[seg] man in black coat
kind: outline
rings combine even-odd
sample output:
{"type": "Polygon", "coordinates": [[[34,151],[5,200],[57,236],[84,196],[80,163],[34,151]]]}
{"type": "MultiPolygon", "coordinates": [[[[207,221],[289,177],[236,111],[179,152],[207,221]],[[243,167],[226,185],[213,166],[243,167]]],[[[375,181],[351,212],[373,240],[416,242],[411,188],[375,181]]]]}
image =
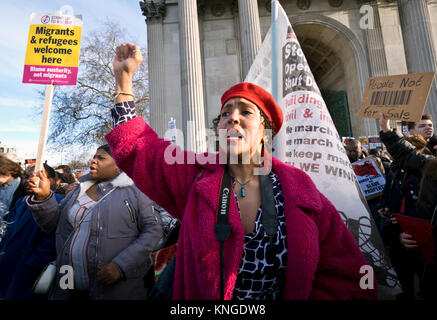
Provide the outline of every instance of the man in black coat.
{"type": "MultiPolygon", "coordinates": [[[[436,157],[431,154],[435,153],[433,134],[434,130],[430,128],[430,121],[432,125],[432,119],[423,119],[419,122],[416,121],[413,133],[421,135],[428,139],[429,154],[418,152],[415,147],[406,140],[403,135],[391,130],[389,123],[381,112],[379,121],[381,129],[380,136],[381,140],[386,146],[390,154],[399,164],[402,169],[409,173],[422,177],[421,181],[419,194],[416,206],[418,217],[430,221],[434,228],[433,232],[434,240],[437,248],[437,222],[435,216],[437,205],[437,180],[433,168],[436,167],[436,157]],[[427,124],[419,127],[420,123],[427,124]]],[[[434,300],[437,298],[437,265],[426,262],[422,279],[424,284],[423,291],[425,299],[434,300]]],[[[409,235],[402,232],[400,240],[404,247],[408,250],[418,250],[418,243],[409,235]]]]}

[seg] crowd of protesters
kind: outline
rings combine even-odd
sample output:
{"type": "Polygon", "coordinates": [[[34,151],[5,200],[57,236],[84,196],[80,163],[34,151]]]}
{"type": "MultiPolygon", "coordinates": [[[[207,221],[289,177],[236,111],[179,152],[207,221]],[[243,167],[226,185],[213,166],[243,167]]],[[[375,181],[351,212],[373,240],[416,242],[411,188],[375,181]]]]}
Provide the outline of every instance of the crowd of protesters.
{"type": "MultiPolygon", "coordinates": [[[[417,241],[409,234],[403,231],[393,213],[426,220],[436,227],[437,195],[437,163],[435,159],[437,152],[437,138],[434,134],[434,126],[432,117],[428,114],[423,114],[421,120],[417,122],[408,122],[408,133],[402,134],[395,129],[391,129],[388,121],[381,114],[380,123],[381,130],[380,137],[384,147],[371,150],[369,157],[376,161],[385,177],[385,185],[383,193],[377,197],[367,200],[367,204],[380,233],[403,290],[396,298],[400,300],[413,300],[418,299],[435,300],[437,296],[437,269],[435,265],[423,258],[417,241]]],[[[352,140],[344,146],[351,163],[366,158],[367,155],[359,140],[352,140]]],[[[435,233],[433,238],[437,240],[437,236],[435,233]]]]}
{"type": "MultiPolygon", "coordinates": [[[[335,207],[316,187],[307,174],[272,157],[270,137],[278,132],[283,122],[283,113],[269,92],[251,83],[238,83],[223,93],[213,128],[226,131],[226,143],[220,144],[217,160],[224,155],[225,161],[214,164],[169,164],[164,157],[171,142],[160,138],[144,120],[136,115],[132,89],[132,76],[143,60],[139,47],[133,44],[123,44],[117,47],[114,68],[117,95],[111,114],[114,128],[106,137],[108,144],[98,148],[92,160],[89,173],[82,177],[76,177],[68,166],[62,165],[55,169],[46,164],[37,172],[34,167],[23,168],[5,157],[0,158],[0,299],[14,300],[41,299],[90,300],[150,299],[164,288],[161,298],[185,299],[270,300],[295,299],[377,299],[377,289],[365,290],[360,287],[361,267],[368,264],[335,207]],[[156,257],[153,252],[168,245],[169,235],[178,247],[157,283],[153,269],[156,257]],[[53,260],[56,274],[49,291],[37,294],[33,289],[40,275],[53,260]],[[62,279],[64,266],[70,266],[73,271],[72,284],[62,279]],[[254,174],[255,170],[269,168],[267,174],[254,174]]],[[[424,219],[436,226],[437,192],[437,150],[432,118],[425,114],[421,121],[409,124],[410,135],[403,135],[389,127],[388,121],[380,116],[380,137],[385,146],[367,153],[358,140],[352,139],[344,146],[351,163],[372,156],[386,178],[384,193],[368,201],[369,208],[397,273],[403,290],[396,299],[434,299],[437,295],[437,267],[423,259],[418,244],[412,236],[404,232],[392,212],[424,219]],[[419,292],[414,283],[416,274],[420,280],[419,292]]],[[[184,158],[190,158],[190,152],[183,150],[184,158]]]]}

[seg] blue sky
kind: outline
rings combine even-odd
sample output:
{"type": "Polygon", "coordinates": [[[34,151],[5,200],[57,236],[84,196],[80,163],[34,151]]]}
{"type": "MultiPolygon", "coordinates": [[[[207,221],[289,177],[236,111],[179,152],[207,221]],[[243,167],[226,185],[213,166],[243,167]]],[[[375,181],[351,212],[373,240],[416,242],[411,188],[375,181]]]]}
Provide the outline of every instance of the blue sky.
{"type": "MultiPolygon", "coordinates": [[[[24,62],[29,28],[30,15],[32,12],[41,13],[52,13],[64,6],[69,6],[74,10],[74,14],[81,14],[83,19],[82,40],[93,30],[97,28],[108,18],[118,23],[130,33],[133,37],[132,41],[143,45],[147,43],[145,18],[141,13],[138,0],[76,0],[72,1],[40,0],[36,1],[26,0],[17,0],[13,1],[2,1],[0,16],[0,137],[0,144],[17,148],[17,155],[22,158],[32,158],[36,156],[41,121],[41,117],[37,114],[36,109],[43,104],[43,99],[37,92],[45,89],[45,85],[29,84],[22,84],[24,62]]],[[[47,151],[46,156],[49,164],[55,165],[61,162],[61,153],[47,151]]],[[[62,159],[64,163],[69,160],[68,154],[72,153],[64,151],[62,159]]]]}

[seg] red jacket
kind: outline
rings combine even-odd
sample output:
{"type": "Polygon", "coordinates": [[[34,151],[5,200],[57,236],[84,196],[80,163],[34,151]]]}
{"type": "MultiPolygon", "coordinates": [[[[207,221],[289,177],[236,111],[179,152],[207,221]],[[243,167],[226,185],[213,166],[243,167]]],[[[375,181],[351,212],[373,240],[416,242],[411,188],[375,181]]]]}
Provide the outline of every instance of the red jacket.
{"type": "MultiPolygon", "coordinates": [[[[170,142],[162,139],[150,128],[142,118],[137,117],[113,129],[106,137],[118,166],[132,178],[140,190],[182,222],[179,237],[173,292],[173,299],[220,299],[220,259],[219,242],[216,238],[214,230],[221,177],[225,166],[221,164],[198,164],[168,164],[164,159],[165,151],[170,142]]],[[[361,267],[368,264],[353,238],[330,201],[319,192],[308,175],[302,171],[273,158],[273,170],[280,180],[283,193],[287,232],[287,269],[284,299],[369,299],[376,298],[376,290],[361,289],[359,285],[362,274],[358,273],[361,267]]],[[[243,253],[244,235],[235,197],[232,196],[229,215],[231,234],[225,243],[224,255],[225,267],[225,299],[231,299],[243,253]]],[[[182,151],[186,157],[195,156],[192,152],[182,151]]]]}

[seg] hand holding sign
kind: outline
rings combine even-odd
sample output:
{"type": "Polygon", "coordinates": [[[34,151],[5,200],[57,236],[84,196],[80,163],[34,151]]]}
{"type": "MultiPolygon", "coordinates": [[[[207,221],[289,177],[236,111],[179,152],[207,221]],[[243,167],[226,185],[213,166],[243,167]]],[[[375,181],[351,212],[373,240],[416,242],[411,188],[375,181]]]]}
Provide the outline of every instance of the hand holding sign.
{"type": "Polygon", "coordinates": [[[404,246],[405,248],[410,249],[416,249],[419,247],[417,243],[412,236],[404,232],[400,234],[400,241],[404,246]]]}
{"type": "Polygon", "coordinates": [[[46,199],[50,194],[50,181],[47,176],[44,170],[42,170],[37,173],[39,174],[34,173],[34,174],[28,181],[28,186],[30,190],[30,192],[34,194],[37,201],[41,201],[46,199]]]}
{"type": "Polygon", "coordinates": [[[387,120],[382,112],[380,112],[380,116],[379,121],[380,127],[383,132],[387,132],[391,131],[390,124],[389,125],[389,120],[387,120]]]}

